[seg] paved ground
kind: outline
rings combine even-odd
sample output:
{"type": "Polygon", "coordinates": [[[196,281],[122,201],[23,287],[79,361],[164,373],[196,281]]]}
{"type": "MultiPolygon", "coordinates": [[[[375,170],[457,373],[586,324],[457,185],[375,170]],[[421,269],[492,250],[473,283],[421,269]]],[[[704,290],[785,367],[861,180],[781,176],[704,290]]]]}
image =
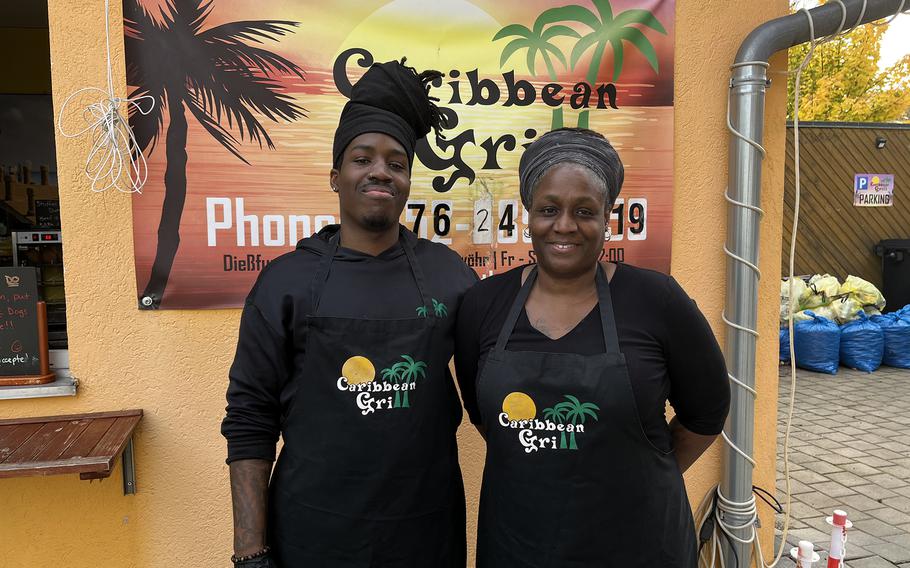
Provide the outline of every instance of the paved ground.
{"type": "MultiPolygon", "coordinates": [[[[884,367],[869,375],[841,367],[835,376],[798,370],[797,395],[790,446],[792,506],[791,534],[787,541],[810,540],[819,548],[826,549],[830,538],[829,528],[824,519],[835,508],[845,509],[856,526],[848,532],[847,565],[851,568],[910,568],[910,371],[884,367]]],[[[789,399],[789,367],[781,367],[778,437],[778,497],[784,501],[783,461],[783,435],[789,399]]],[[[822,553],[822,562],[815,566],[824,566],[826,555],[822,553]]]]}

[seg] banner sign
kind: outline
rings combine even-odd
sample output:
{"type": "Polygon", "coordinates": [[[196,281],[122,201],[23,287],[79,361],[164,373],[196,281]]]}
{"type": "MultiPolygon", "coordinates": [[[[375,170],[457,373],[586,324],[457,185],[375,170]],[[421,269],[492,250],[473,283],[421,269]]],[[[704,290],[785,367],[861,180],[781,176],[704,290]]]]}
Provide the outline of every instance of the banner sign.
{"type": "Polygon", "coordinates": [[[417,147],[410,198],[400,221],[420,236],[450,245],[483,277],[534,261],[525,212],[519,201],[517,167],[524,148],[543,133],[558,127],[587,127],[603,133],[617,148],[626,170],[624,187],[612,213],[611,236],[602,258],[664,271],[670,268],[673,172],[673,86],[674,0],[497,0],[124,0],[127,80],[131,97],[150,95],[157,103],[151,111],[133,109],[129,119],[149,166],[148,182],[133,198],[134,251],[140,308],[215,308],[240,306],[260,271],[276,257],[293,249],[297,241],[339,220],[337,196],[330,191],[331,148],[338,117],[353,84],[372,63],[407,57],[407,65],[445,73],[431,91],[448,118],[445,141],[431,136],[417,147]]]}
{"type": "Polygon", "coordinates": [[[894,174],[856,174],[854,180],[854,206],[865,207],[869,207],[892,206],[893,202],[894,178],[894,174]]]}

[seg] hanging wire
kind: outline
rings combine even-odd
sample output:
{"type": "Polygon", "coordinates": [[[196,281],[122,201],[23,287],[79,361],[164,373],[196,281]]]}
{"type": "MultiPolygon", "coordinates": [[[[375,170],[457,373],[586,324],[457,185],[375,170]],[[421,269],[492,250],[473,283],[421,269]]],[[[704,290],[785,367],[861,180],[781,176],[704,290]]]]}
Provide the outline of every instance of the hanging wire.
{"type": "Polygon", "coordinates": [[[898,11],[893,14],[890,18],[883,22],[872,22],[872,25],[877,27],[882,26],[886,26],[893,22],[898,16],[903,14],[906,15],[904,8],[906,0],[901,0],[898,11]]]}
{"type": "Polygon", "coordinates": [[[125,108],[127,116],[130,107],[145,116],[154,109],[155,99],[148,95],[132,98],[123,98],[116,96],[113,85],[110,40],[110,13],[109,0],[105,0],[105,23],[107,66],[107,91],[97,87],[82,88],[69,95],[62,104],[57,123],[58,130],[63,138],[76,138],[91,133],[92,147],[87,156],[84,172],[91,182],[91,191],[102,192],[114,188],[123,193],[140,193],[148,177],[147,163],[135,136],[121,110],[125,108]],[[100,96],[100,100],[84,107],[81,115],[86,125],[79,131],[66,131],[63,124],[67,108],[77,97],[89,93],[100,96]]]}

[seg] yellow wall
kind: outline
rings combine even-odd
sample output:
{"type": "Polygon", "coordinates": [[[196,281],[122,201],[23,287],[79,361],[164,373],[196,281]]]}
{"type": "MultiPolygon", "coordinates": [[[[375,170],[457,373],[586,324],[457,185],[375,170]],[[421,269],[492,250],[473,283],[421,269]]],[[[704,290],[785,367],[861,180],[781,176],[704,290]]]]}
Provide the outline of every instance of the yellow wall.
{"type": "MultiPolygon", "coordinates": [[[[218,430],[223,411],[226,376],[236,338],[240,310],[140,312],[136,309],[129,197],[116,193],[92,194],[81,172],[89,141],[57,139],[58,166],[66,268],[71,367],[81,384],[77,398],[0,402],[0,417],[14,417],[136,408],[146,410],[136,438],[137,496],[123,497],[119,466],[110,480],[89,484],[73,476],[0,480],[0,565],[14,567],[167,566],[175,559],[185,566],[224,566],[230,553],[231,529],[229,490],[224,445],[218,430]]],[[[703,308],[716,332],[723,333],[720,318],[724,295],[724,260],[721,249],[726,220],[723,194],[726,171],[727,135],[723,121],[729,65],[742,38],[757,24],[786,12],[787,0],[759,0],[748,3],[723,0],[678,0],[676,38],[676,185],[672,272],[703,308]]],[[[762,236],[761,266],[768,276],[762,284],[760,305],[771,306],[761,315],[756,438],[757,457],[761,465],[755,483],[770,489],[774,487],[776,384],[777,270],[779,266],[784,144],[784,81],[769,95],[763,201],[767,214],[762,236]]],[[[51,0],[49,13],[55,107],[74,89],[105,82],[102,0],[51,0]]],[[[461,443],[471,516],[475,515],[483,450],[477,435],[463,428],[461,443]]],[[[718,445],[686,476],[691,498],[697,502],[721,474],[718,445]]],[[[114,25],[115,84],[124,85],[120,25],[114,25]]],[[[120,2],[112,2],[112,22],[120,22],[120,2]]]]}
{"type": "MultiPolygon", "coordinates": [[[[672,274],[698,303],[723,345],[726,332],[721,316],[725,295],[725,256],[722,249],[727,223],[724,194],[727,178],[728,137],[725,120],[730,65],[742,40],[758,24],[787,13],[787,1],[733,2],[726,0],[695,1],[677,0],[675,92],[675,187],[672,274]]],[[[772,59],[769,73],[774,85],[768,90],[763,144],[767,150],[762,179],[762,207],[765,211],[760,240],[759,268],[765,276],[760,285],[758,330],[761,336],[758,344],[756,382],[759,395],[755,408],[754,455],[759,464],[752,483],[774,493],[775,483],[778,364],[778,323],[780,247],[782,224],[786,97],[785,54],[779,54],[772,59]]],[[[718,441],[686,475],[688,493],[694,507],[719,478],[722,467],[721,452],[722,441],[718,441]]],[[[769,508],[761,504],[762,540],[767,558],[773,544],[774,519],[769,508]]]]}

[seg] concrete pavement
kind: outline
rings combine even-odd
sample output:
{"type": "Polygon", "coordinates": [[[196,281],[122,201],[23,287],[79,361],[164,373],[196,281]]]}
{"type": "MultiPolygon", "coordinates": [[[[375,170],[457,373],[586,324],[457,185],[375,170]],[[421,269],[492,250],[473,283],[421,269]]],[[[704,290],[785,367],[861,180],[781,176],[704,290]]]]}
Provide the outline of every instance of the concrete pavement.
{"type": "MultiPolygon", "coordinates": [[[[855,526],[848,533],[847,566],[851,568],[910,568],[910,370],[882,367],[871,375],[841,367],[835,376],[798,369],[796,402],[790,440],[790,466],[792,499],[790,531],[787,540],[795,545],[798,540],[811,540],[818,549],[828,549],[830,528],[825,521],[835,507],[846,510],[855,526]]],[[[778,499],[784,501],[783,444],[790,383],[789,366],[782,366],[780,372],[778,423],[778,499]]],[[[778,535],[782,526],[782,516],[777,516],[778,535]]],[[[825,566],[826,555],[823,551],[820,566],[825,566]]]]}

